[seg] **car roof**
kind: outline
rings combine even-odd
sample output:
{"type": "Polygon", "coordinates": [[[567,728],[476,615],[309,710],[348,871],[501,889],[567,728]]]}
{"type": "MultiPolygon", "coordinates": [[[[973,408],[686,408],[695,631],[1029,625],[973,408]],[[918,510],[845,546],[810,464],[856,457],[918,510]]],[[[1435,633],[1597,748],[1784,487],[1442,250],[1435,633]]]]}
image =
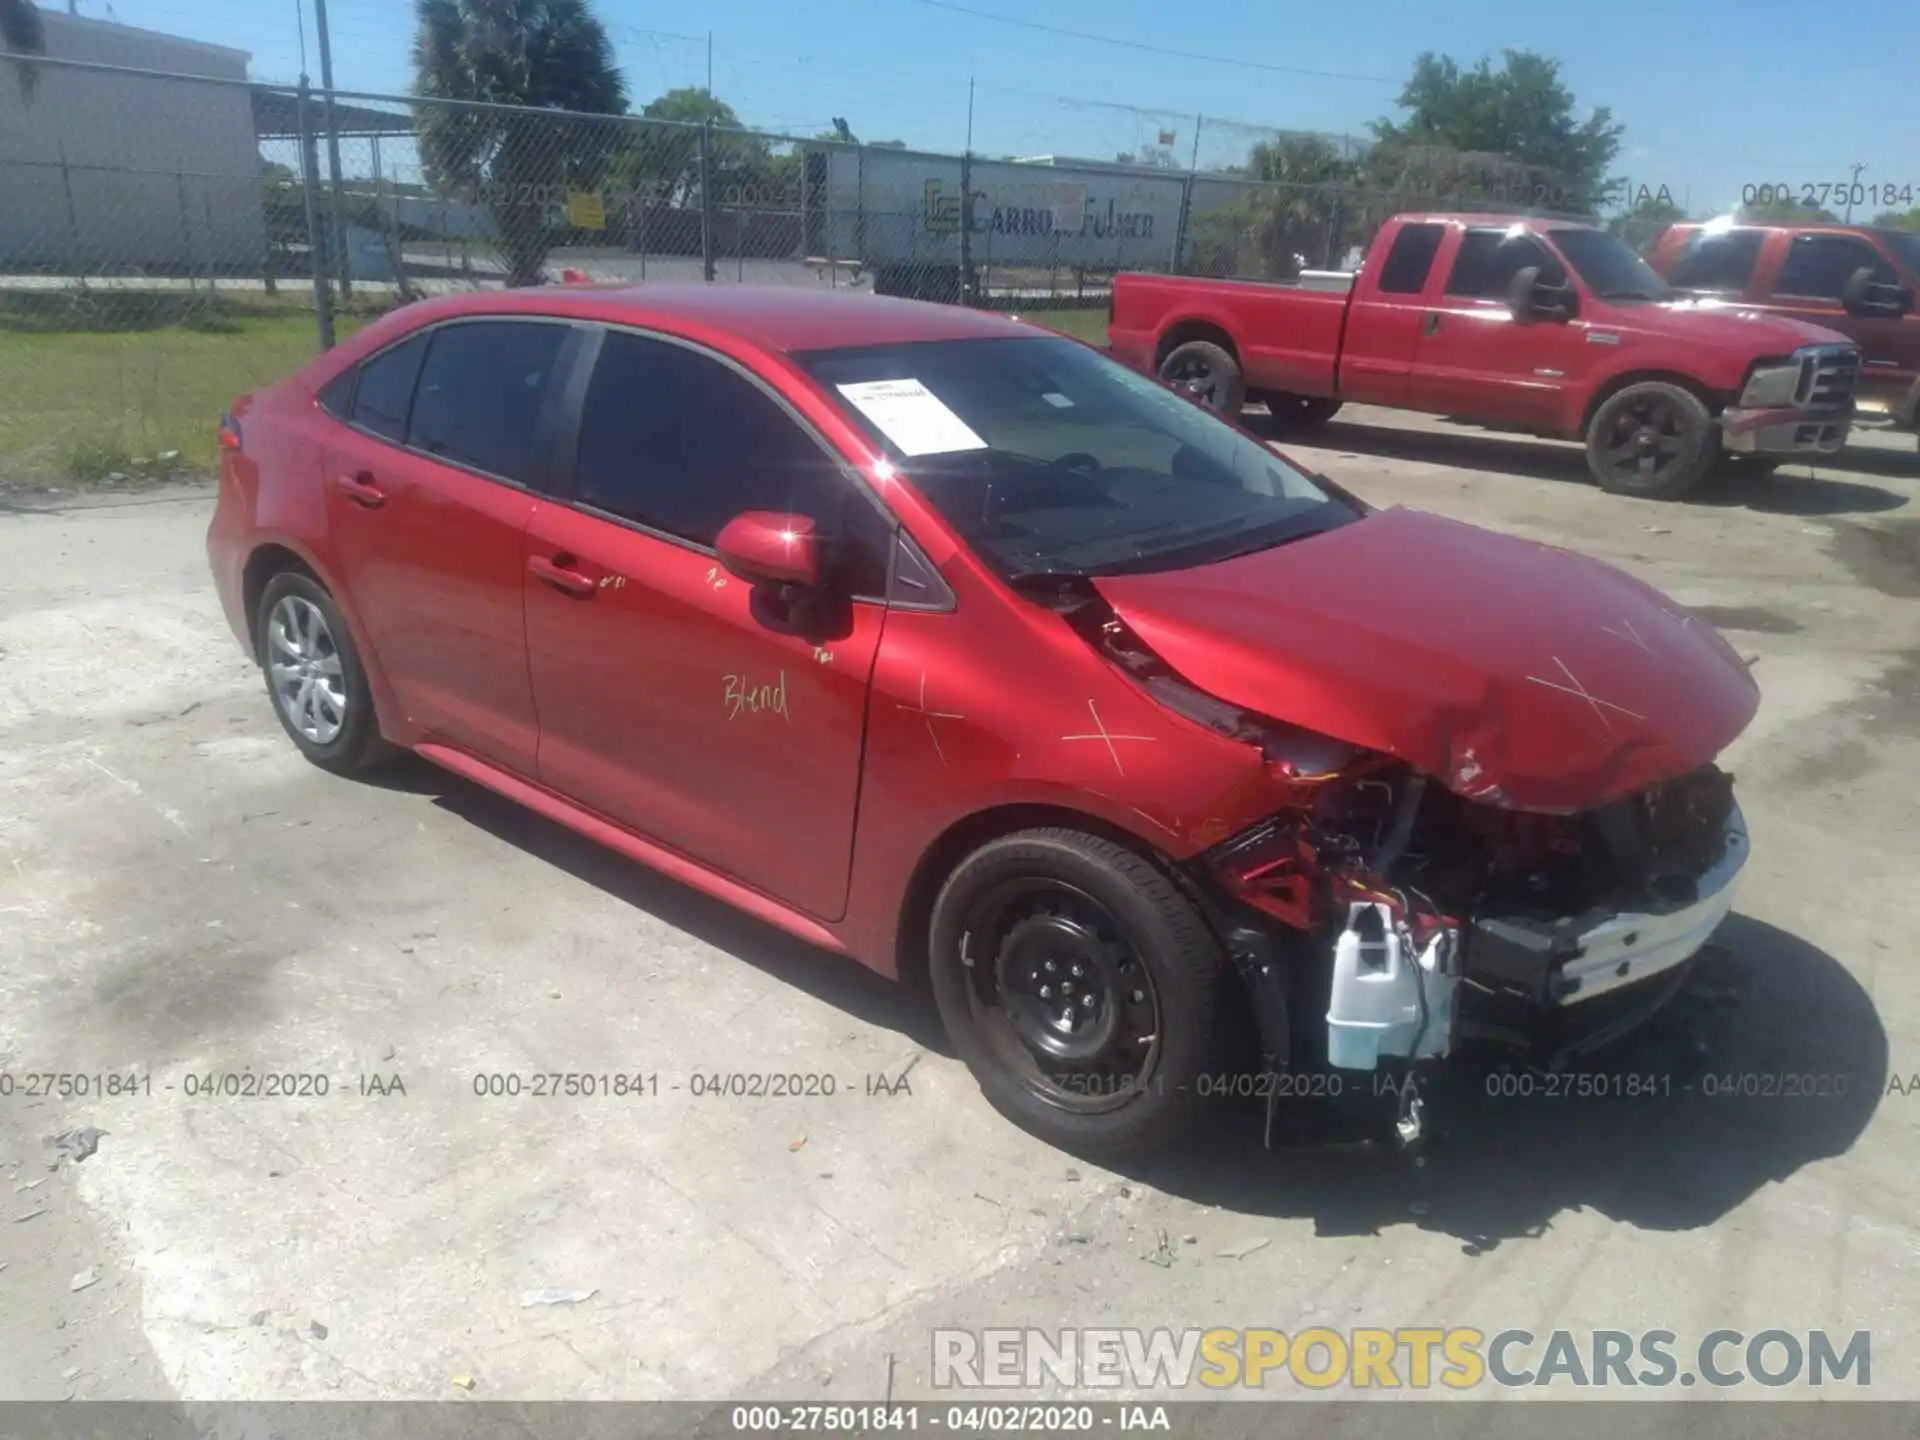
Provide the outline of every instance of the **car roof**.
{"type": "Polygon", "coordinates": [[[1551,216],[1534,216],[1488,212],[1403,212],[1395,217],[1404,223],[1457,223],[1473,228],[1505,228],[1517,225],[1529,227],[1550,226],[1557,228],[1597,228],[1589,221],[1551,216]]]}
{"type": "Polygon", "coordinates": [[[563,284],[449,296],[407,308],[409,326],[464,315],[539,313],[628,324],[672,332],[722,331],[762,348],[786,352],[922,341],[1031,336],[1047,333],[1002,315],[959,307],[807,285],[760,285],[717,283],[645,283],[610,285],[563,284]]]}

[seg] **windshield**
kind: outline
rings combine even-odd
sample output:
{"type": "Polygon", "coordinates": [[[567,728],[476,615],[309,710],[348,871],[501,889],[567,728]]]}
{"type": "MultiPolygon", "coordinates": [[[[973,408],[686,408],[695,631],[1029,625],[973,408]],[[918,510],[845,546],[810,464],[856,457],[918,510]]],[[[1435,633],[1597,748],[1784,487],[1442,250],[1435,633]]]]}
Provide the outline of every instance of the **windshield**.
{"type": "Polygon", "coordinates": [[[1084,575],[1181,568],[1302,538],[1358,518],[1358,513],[1258,442],[1181,397],[1076,341],[1037,336],[934,342],[812,352],[794,357],[850,417],[881,444],[908,479],[976,549],[1010,578],[1046,574],[1084,575]]]}
{"type": "Polygon", "coordinates": [[[1583,228],[1558,228],[1547,232],[1553,243],[1595,296],[1602,299],[1659,301],[1673,297],[1671,288],[1620,239],[1603,231],[1583,228]]]}
{"type": "Polygon", "coordinates": [[[1896,254],[1910,275],[1920,276],[1920,232],[1880,229],[1876,233],[1896,254]]]}

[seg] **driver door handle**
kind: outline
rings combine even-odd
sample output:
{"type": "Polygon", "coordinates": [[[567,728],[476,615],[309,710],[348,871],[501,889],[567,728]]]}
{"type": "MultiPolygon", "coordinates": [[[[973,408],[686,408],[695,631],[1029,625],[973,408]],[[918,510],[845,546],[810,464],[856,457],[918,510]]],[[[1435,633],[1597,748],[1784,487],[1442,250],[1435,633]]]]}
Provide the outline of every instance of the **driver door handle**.
{"type": "Polygon", "coordinates": [[[371,472],[363,471],[353,474],[342,474],[336,477],[336,486],[354,502],[366,508],[377,508],[384,504],[387,498],[384,491],[378,486],[371,472]]]}
{"type": "Polygon", "coordinates": [[[569,556],[550,558],[540,556],[529,556],[526,569],[541,580],[564,592],[579,598],[592,598],[600,587],[592,578],[562,562],[573,558],[569,556]]]}
{"type": "Polygon", "coordinates": [[[1421,326],[1421,336],[1433,336],[1440,327],[1442,319],[1441,313],[1436,311],[1430,311],[1423,318],[1421,326]]]}

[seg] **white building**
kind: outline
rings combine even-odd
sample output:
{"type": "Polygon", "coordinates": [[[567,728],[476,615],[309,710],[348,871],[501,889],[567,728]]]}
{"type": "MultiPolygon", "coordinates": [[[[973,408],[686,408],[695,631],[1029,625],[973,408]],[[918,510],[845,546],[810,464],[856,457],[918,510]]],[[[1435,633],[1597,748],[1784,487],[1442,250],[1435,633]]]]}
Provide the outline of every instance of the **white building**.
{"type": "MultiPolygon", "coordinates": [[[[0,267],[50,267],[70,274],[155,269],[171,272],[258,270],[265,262],[267,242],[261,195],[261,161],[249,91],[242,86],[39,66],[33,97],[23,96],[16,62],[0,60],[0,267]]],[[[244,82],[250,57],[247,52],[51,11],[42,5],[47,57],[244,82]]]]}

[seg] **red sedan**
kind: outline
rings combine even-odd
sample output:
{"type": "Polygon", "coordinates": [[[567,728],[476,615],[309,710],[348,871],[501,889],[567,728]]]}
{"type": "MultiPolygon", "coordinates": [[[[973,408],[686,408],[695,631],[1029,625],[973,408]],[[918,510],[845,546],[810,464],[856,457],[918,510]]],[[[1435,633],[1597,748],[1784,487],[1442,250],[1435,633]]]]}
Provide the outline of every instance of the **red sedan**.
{"type": "Polygon", "coordinates": [[[1161,1140],[1222,1081],[1219,1039],[1232,1011],[1252,1016],[1272,1076],[1397,1075],[1494,1045],[1547,1060],[1619,1033],[1667,999],[1728,907],[1747,842],[1729,782],[1713,763],[1758,705],[1751,676],[1718,634],[1640,582],[1588,558],[1406,509],[1376,511],[1209,412],[1075,340],[967,309],[794,289],[553,287],[428,301],[390,315],[224,417],[221,491],[208,545],[217,590],[292,742],[318,766],[347,773],[408,749],[778,926],[890,976],[925,974],[956,1047],[993,1103],[1034,1132],[1074,1149],[1118,1151],[1161,1140]]]}

